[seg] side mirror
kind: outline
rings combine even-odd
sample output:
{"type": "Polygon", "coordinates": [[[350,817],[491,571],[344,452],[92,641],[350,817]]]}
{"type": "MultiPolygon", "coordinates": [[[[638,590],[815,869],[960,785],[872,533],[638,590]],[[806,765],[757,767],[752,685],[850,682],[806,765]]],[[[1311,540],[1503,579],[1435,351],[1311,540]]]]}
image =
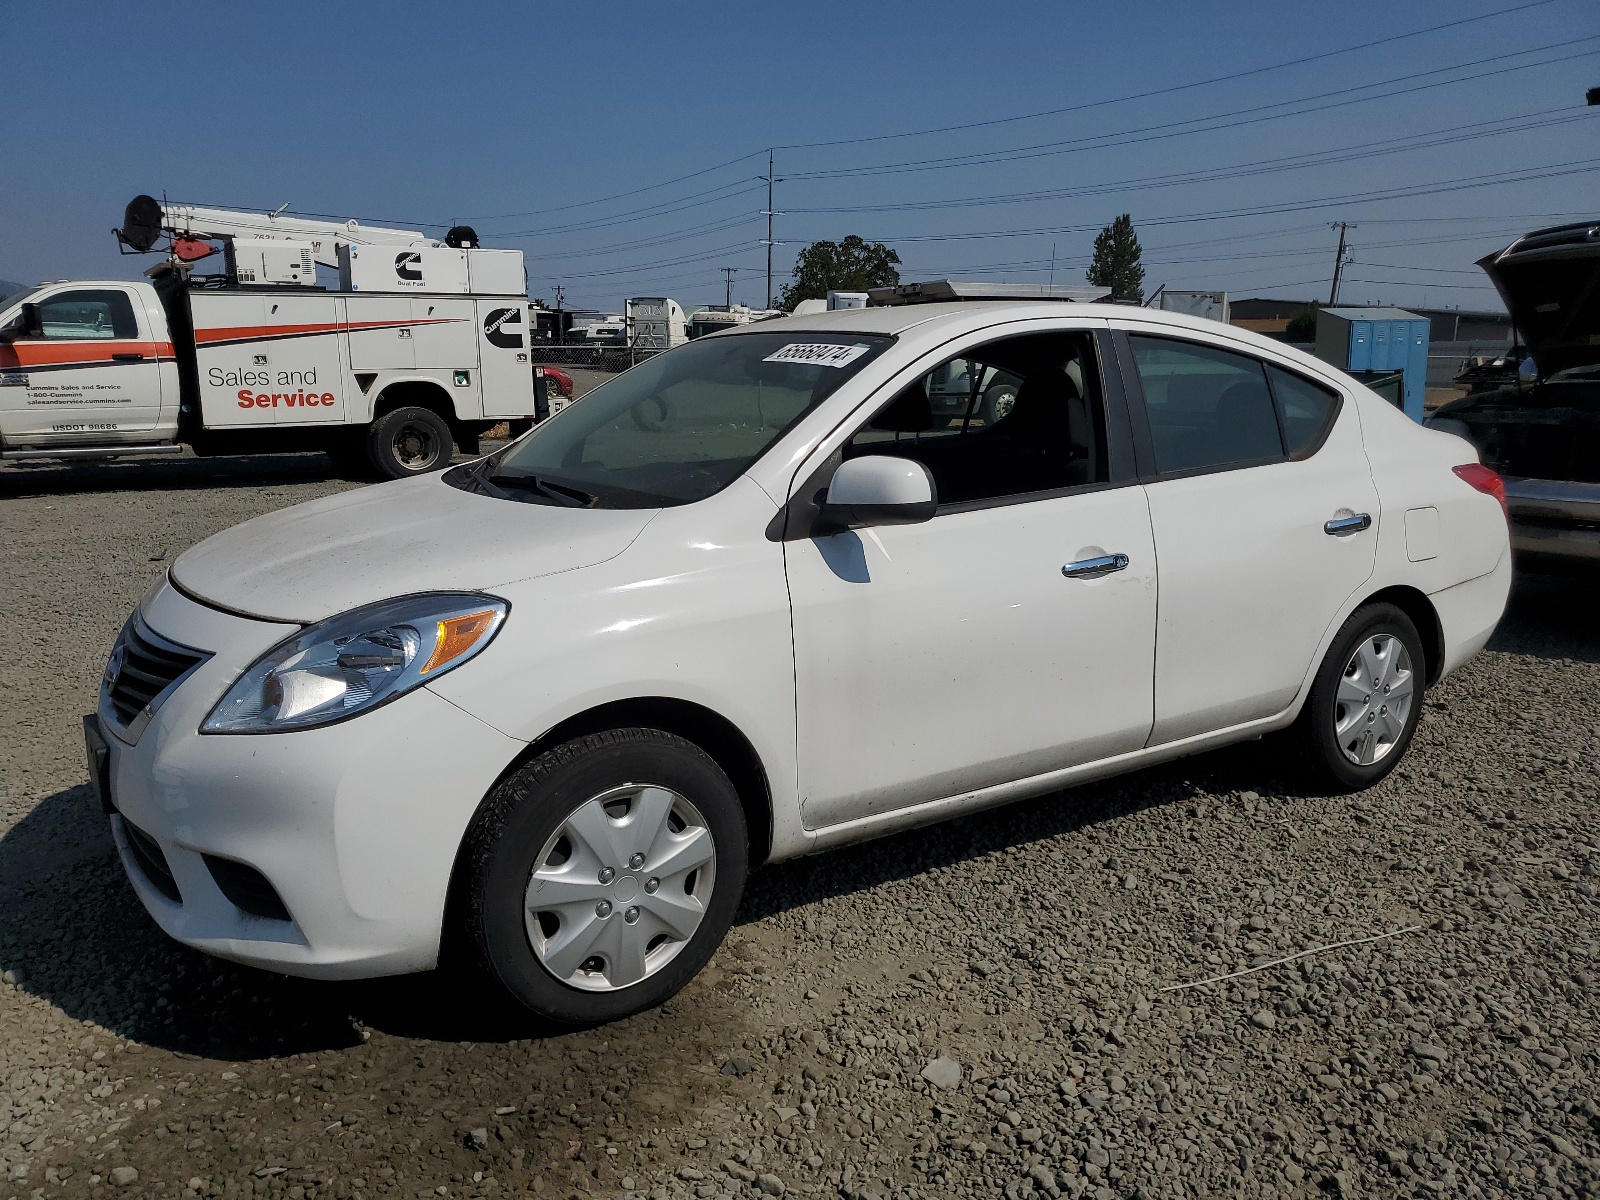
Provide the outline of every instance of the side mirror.
{"type": "Polygon", "coordinates": [[[10,342],[19,339],[39,339],[43,337],[42,322],[38,306],[34,303],[24,303],[21,307],[19,315],[6,325],[0,332],[0,339],[10,342]]]}
{"type": "Polygon", "coordinates": [[[936,486],[924,464],[903,458],[873,455],[844,461],[834,472],[821,509],[821,523],[829,532],[872,526],[921,523],[932,519],[937,509],[936,486]]]}

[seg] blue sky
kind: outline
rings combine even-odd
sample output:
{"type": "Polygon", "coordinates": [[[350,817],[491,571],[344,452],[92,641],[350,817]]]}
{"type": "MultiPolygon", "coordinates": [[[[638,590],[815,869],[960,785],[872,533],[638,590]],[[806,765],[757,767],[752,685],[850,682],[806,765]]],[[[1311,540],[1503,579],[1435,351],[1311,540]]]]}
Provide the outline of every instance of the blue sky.
{"type": "Polygon", "coordinates": [[[489,244],[526,250],[533,294],[613,310],[626,295],[671,295],[688,305],[722,299],[724,266],[736,267],[735,301],[764,302],[765,149],[777,146],[777,282],[805,242],[856,233],[894,245],[909,277],[1047,281],[1080,283],[1096,227],[1130,211],[1145,248],[1146,285],[1326,299],[1337,219],[1354,223],[1343,301],[1499,307],[1471,262],[1527,229],[1600,214],[1600,108],[1584,107],[1585,88],[1600,85],[1600,4],[1576,0],[1459,0],[1447,3],[1093,3],[517,4],[62,5],[0,0],[0,57],[8,83],[7,162],[0,181],[0,278],[133,277],[151,260],[119,257],[109,231],[136,192],[192,202],[301,211],[430,229],[467,220],[489,244]],[[1352,49],[1483,14],[1484,19],[1352,49]]]}

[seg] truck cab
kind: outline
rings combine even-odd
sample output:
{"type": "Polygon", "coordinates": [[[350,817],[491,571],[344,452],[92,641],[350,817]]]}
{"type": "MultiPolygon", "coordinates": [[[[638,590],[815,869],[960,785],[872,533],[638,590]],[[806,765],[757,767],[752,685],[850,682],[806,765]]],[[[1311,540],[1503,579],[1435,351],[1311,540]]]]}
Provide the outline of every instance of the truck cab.
{"type": "Polygon", "coordinates": [[[48,283],[0,302],[0,442],[44,449],[90,443],[101,445],[171,443],[176,435],[181,404],[178,366],[167,318],[152,286],[138,282],[98,280],[48,283]]]}

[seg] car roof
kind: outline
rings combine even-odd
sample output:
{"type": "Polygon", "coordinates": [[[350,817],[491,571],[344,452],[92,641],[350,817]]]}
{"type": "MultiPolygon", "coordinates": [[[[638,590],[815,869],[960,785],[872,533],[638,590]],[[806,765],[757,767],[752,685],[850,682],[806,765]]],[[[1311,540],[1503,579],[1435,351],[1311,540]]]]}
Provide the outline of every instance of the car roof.
{"type": "Polygon", "coordinates": [[[1203,331],[1216,331],[1219,323],[1208,318],[1130,305],[1052,301],[971,301],[844,309],[759,322],[713,335],[723,337],[755,333],[847,333],[900,335],[914,328],[936,325],[951,333],[1014,320],[1055,316],[1070,319],[1138,320],[1203,331]]]}

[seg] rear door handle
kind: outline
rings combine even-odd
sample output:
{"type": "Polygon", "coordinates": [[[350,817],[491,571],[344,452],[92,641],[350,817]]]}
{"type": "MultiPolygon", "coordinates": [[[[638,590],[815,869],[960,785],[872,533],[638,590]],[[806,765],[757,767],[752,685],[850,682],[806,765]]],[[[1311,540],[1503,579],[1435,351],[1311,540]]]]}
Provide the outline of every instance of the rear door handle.
{"type": "Polygon", "coordinates": [[[138,353],[113,353],[112,356],[113,361],[125,362],[136,361],[144,361],[145,355],[138,353]]]}
{"type": "Polygon", "coordinates": [[[1117,553],[1079,560],[1062,566],[1062,574],[1069,578],[1095,578],[1125,569],[1130,564],[1127,554],[1117,553]]]}
{"type": "Polygon", "coordinates": [[[1372,521],[1371,515],[1364,513],[1331,519],[1324,524],[1325,533],[1335,536],[1343,536],[1363,531],[1371,527],[1372,521]]]}

